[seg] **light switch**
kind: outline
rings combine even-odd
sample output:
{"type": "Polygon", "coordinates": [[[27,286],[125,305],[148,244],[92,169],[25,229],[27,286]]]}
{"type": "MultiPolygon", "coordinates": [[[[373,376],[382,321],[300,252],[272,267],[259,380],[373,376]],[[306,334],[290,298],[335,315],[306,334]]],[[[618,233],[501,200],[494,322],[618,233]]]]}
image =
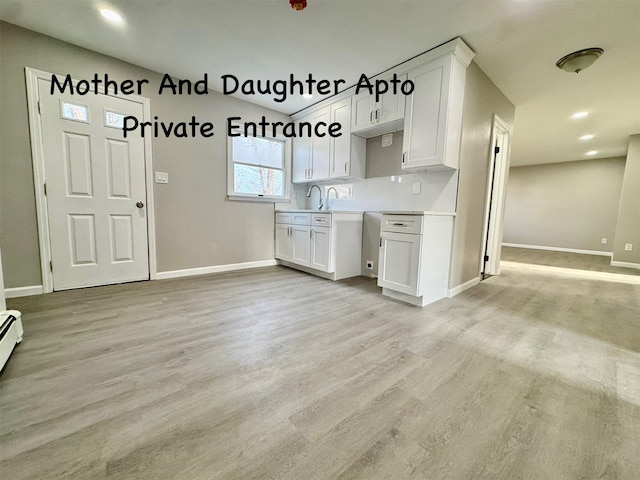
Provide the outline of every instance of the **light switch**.
{"type": "Polygon", "coordinates": [[[633,244],[629,243],[625,244],[624,250],[627,251],[632,251],[633,249],[633,244]]]}
{"type": "Polygon", "coordinates": [[[602,237],[604,238],[601,238],[601,244],[606,244],[608,243],[608,239],[606,237],[602,237]]]}
{"type": "Polygon", "coordinates": [[[413,191],[412,189],[413,194],[419,194],[421,191],[421,183],[419,182],[414,182],[413,185],[413,191]]]}
{"type": "Polygon", "coordinates": [[[156,183],[168,184],[168,172],[155,172],[155,179],[156,183]]]}

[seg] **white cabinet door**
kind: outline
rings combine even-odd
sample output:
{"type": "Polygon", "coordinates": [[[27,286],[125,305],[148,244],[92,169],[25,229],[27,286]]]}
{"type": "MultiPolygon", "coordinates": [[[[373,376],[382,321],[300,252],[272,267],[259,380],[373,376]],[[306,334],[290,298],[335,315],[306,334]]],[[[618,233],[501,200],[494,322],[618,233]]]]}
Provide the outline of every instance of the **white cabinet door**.
{"type": "MultiPolygon", "coordinates": [[[[327,132],[327,128],[323,126],[320,130],[326,133],[324,137],[312,136],[311,141],[311,175],[310,180],[316,181],[329,179],[330,175],[330,161],[331,139],[327,132]]],[[[321,122],[325,123],[328,126],[331,122],[330,108],[326,107],[311,114],[311,121],[314,126],[321,122]]]]}
{"type": "MultiPolygon", "coordinates": [[[[292,183],[304,183],[309,181],[311,169],[312,147],[312,141],[311,137],[303,136],[293,139],[292,183]]],[[[297,123],[304,121],[310,121],[310,118],[305,118],[298,121],[297,123]]]]}
{"type": "Polygon", "coordinates": [[[291,225],[293,242],[292,262],[301,265],[306,266],[310,266],[310,248],[311,244],[310,240],[310,231],[311,227],[307,225],[291,225]]]}
{"type": "Polygon", "coordinates": [[[415,168],[441,165],[443,163],[448,102],[448,87],[450,72],[449,66],[451,61],[449,57],[443,57],[418,68],[409,73],[409,80],[413,81],[415,86],[414,92],[406,100],[406,113],[404,127],[403,152],[403,168],[415,168]]]}
{"type": "Polygon", "coordinates": [[[339,122],[342,126],[342,135],[331,139],[331,165],[330,178],[348,177],[350,175],[351,159],[351,133],[350,129],[351,111],[351,104],[350,99],[346,99],[332,104],[330,109],[331,115],[331,122],[339,122]]]}
{"type": "Polygon", "coordinates": [[[277,223],[275,227],[275,258],[287,261],[291,261],[293,257],[293,238],[290,224],[281,224],[277,223]]]}
{"type": "Polygon", "coordinates": [[[378,285],[388,289],[415,296],[419,296],[419,271],[420,263],[421,235],[382,232],[381,237],[381,243],[379,255],[378,285]]]}
{"type": "MultiPolygon", "coordinates": [[[[405,111],[405,100],[406,96],[402,93],[398,94],[394,94],[390,91],[381,96],[380,101],[377,106],[378,110],[378,123],[382,124],[404,119],[405,111]]],[[[407,74],[401,75],[403,76],[398,77],[401,83],[407,79],[407,74]]]]}
{"type": "MultiPolygon", "coordinates": [[[[362,136],[368,137],[377,136],[387,132],[401,129],[405,111],[405,94],[394,94],[390,84],[390,91],[381,95],[376,103],[375,95],[367,94],[365,89],[361,94],[352,96],[352,112],[351,133],[362,133],[362,136]],[[384,127],[389,125],[389,129],[384,127]]],[[[407,79],[407,73],[398,77],[400,84],[407,79]]],[[[384,79],[389,81],[391,77],[384,79]]]]}
{"type": "Polygon", "coordinates": [[[331,267],[331,228],[327,227],[312,227],[311,232],[311,242],[310,267],[325,272],[330,273],[334,270],[331,267]]]}
{"type": "Polygon", "coordinates": [[[365,93],[361,93],[358,95],[352,95],[352,111],[353,113],[351,125],[351,132],[358,132],[366,129],[372,126],[374,122],[373,119],[373,112],[375,108],[374,96],[365,93]]]}

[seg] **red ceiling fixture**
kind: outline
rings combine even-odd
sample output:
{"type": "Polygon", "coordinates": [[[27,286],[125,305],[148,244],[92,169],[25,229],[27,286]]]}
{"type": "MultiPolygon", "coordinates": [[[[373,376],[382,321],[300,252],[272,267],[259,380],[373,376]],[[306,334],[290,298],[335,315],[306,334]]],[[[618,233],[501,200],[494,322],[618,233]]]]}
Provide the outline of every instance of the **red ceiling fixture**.
{"type": "Polygon", "coordinates": [[[291,6],[294,10],[299,11],[303,10],[307,5],[307,0],[289,0],[289,2],[291,6]]]}

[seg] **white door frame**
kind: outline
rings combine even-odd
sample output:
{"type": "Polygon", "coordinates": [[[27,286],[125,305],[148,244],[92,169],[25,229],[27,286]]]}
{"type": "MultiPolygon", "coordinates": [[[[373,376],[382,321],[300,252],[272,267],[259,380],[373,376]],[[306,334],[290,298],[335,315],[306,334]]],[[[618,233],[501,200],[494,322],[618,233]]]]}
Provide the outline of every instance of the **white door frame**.
{"type": "Polygon", "coordinates": [[[500,253],[501,249],[506,192],[510,162],[512,127],[502,120],[497,114],[493,115],[492,129],[489,152],[490,160],[487,181],[487,190],[485,202],[484,226],[483,231],[483,244],[479,267],[480,274],[500,275],[500,253]],[[496,166],[496,155],[494,149],[498,134],[506,135],[507,148],[502,152],[496,166]],[[485,264],[484,256],[488,250],[493,253],[485,264]]]}
{"type": "MultiPolygon", "coordinates": [[[[53,74],[25,66],[30,133],[37,220],[43,293],[53,292],[53,275],[50,268],[51,255],[48,212],[44,187],[46,180],[45,176],[42,128],[39,110],[39,96],[38,79],[51,80],[53,74]]],[[[144,137],[145,172],[147,215],[148,257],[150,280],[157,279],[156,243],[155,234],[155,215],[153,189],[152,145],[150,137],[144,137]]],[[[143,121],[151,121],[150,102],[149,98],[132,95],[110,95],[140,104],[143,108],[143,121]]],[[[99,92],[105,94],[104,88],[100,87],[99,92]]],[[[77,85],[77,80],[72,79],[73,83],[77,85]]]]}

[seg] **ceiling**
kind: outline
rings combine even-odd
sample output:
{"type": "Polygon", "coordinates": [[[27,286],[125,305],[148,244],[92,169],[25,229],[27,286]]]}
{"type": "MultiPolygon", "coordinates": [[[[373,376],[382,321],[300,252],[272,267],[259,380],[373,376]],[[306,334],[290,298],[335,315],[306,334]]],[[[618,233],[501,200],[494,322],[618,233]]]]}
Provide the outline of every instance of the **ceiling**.
{"type": "MultiPolygon", "coordinates": [[[[373,75],[459,35],[476,53],[475,61],[517,108],[512,150],[512,165],[523,165],[626,156],[629,135],[640,133],[640,0],[308,0],[308,7],[300,13],[291,9],[285,0],[1,0],[0,19],[162,73],[198,81],[207,71],[211,89],[222,90],[221,75],[232,74],[241,79],[287,79],[291,73],[302,79],[310,72],[318,79],[345,79],[348,85],[355,84],[361,73],[373,75]],[[565,54],[587,47],[602,47],[605,53],[593,66],[577,75],[558,70],[554,63],[565,54]],[[110,5],[124,16],[124,23],[117,26],[104,21],[96,9],[110,5]],[[570,119],[572,112],[587,110],[591,115],[581,120],[570,119]],[[592,141],[577,140],[583,134],[594,134],[592,141]],[[593,158],[584,156],[589,149],[599,151],[593,158]]],[[[309,100],[298,97],[277,104],[271,97],[247,96],[246,100],[291,114],[319,100],[319,96],[309,100]]]]}

